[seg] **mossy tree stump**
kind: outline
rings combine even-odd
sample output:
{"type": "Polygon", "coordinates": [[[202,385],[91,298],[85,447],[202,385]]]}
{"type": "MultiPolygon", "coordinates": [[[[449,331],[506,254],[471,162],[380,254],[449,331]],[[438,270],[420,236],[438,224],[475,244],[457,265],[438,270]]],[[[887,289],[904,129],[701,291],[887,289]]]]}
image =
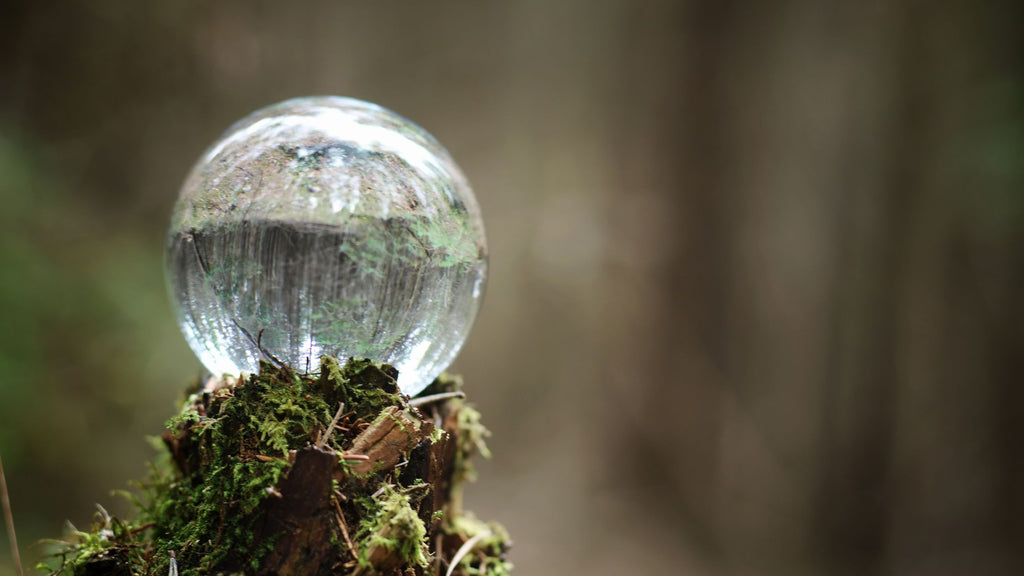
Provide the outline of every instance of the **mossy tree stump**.
{"type": "Polygon", "coordinates": [[[101,509],[90,531],[74,531],[59,545],[51,575],[94,576],[187,576],[204,574],[400,576],[469,575],[503,576],[512,569],[503,557],[508,546],[508,534],[497,524],[480,522],[461,510],[460,486],[472,474],[469,457],[486,449],[478,413],[462,401],[459,381],[442,376],[416,401],[399,395],[394,368],[354,359],[343,367],[330,358],[323,358],[318,376],[303,376],[290,369],[263,363],[260,373],[241,380],[214,380],[194,392],[163,438],[165,456],[154,463],[151,476],[132,497],[138,512],[130,522],[112,517],[101,509]]]}

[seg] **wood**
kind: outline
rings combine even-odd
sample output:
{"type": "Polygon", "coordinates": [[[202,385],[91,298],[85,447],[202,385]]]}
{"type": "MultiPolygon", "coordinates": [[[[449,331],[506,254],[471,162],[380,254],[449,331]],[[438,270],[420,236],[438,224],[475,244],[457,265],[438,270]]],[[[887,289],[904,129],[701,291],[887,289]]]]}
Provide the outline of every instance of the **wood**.
{"type": "Polygon", "coordinates": [[[330,530],[335,512],[331,504],[332,478],[339,459],[334,452],[312,447],[299,451],[289,473],[278,489],[280,496],[270,500],[257,540],[276,538],[274,548],[265,560],[259,574],[277,574],[281,576],[302,575],[320,572],[322,567],[330,561],[329,549],[320,543],[330,539],[330,530]]]}

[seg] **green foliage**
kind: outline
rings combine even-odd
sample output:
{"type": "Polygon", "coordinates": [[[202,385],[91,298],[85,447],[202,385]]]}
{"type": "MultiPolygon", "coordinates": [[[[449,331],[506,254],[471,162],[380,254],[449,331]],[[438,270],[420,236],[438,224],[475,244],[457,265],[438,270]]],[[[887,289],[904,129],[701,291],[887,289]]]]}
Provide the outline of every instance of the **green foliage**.
{"type": "MultiPolygon", "coordinates": [[[[434,257],[438,267],[448,267],[462,264],[472,261],[476,258],[481,247],[476,244],[465,223],[460,221],[456,224],[431,218],[410,219],[408,225],[413,239],[417,242],[434,257]]],[[[461,218],[469,218],[464,213],[461,218]]]]}
{"type": "MultiPolygon", "coordinates": [[[[56,555],[61,561],[61,566],[57,568],[57,574],[66,570],[75,574],[75,567],[86,562],[90,562],[112,573],[127,570],[133,573],[139,573],[145,565],[143,547],[136,541],[134,528],[118,518],[112,516],[102,507],[97,505],[97,511],[94,515],[91,528],[87,531],[82,531],[69,524],[68,540],[47,542],[61,547],[64,551],[56,555]]],[[[41,570],[51,570],[49,566],[42,564],[36,567],[41,570]]]]}

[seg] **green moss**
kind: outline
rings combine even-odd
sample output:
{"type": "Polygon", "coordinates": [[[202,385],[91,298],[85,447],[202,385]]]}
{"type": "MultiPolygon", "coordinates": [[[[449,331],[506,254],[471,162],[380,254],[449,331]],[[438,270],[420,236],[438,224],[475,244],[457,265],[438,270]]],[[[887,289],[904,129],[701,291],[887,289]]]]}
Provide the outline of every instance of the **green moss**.
{"type": "Polygon", "coordinates": [[[505,556],[510,538],[504,527],[497,523],[480,521],[471,514],[465,514],[452,519],[446,529],[447,533],[458,536],[461,540],[468,542],[474,538],[478,538],[471,551],[462,558],[455,573],[461,576],[509,576],[513,568],[512,564],[505,560],[505,556]]]}
{"type": "MultiPolygon", "coordinates": [[[[267,489],[276,486],[289,466],[288,452],[309,445],[312,431],[323,430],[333,416],[325,400],[292,372],[264,364],[259,374],[253,375],[241,385],[215,393],[203,415],[193,407],[167,423],[173,431],[188,429],[194,442],[198,443],[198,456],[203,468],[181,478],[161,471],[146,485],[139,522],[153,525],[153,548],[157,558],[169,558],[170,551],[176,551],[180,566],[195,567],[195,573],[224,565],[233,566],[259,560],[266,551],[253,548],[255,512],[270,495],[267,489]]],[[[180,570],[183,576],[191,572],[189,567],[180,570]]]]}
{"type": "Polygon", "coordinates": [[[387,365],[380,365],[365,359],[351,359],[342,368],[335,359],[324,356],[321,362],[320,376],[317,383],[323,396],[335,407],[340,403],[344,403],[347,411],[352,411],[358,419],[373,420],[385,407],[401,405],[397,384],[398,371],[387,365]]]}
{"type": "Polygon", "coordinates": [[[471,457],[478,452],[482,457],[490,459],[492,455],[485,441],[491,433],[482,423],[482,417],[479,411],[464,402],[457,400],[457,419],[459,432],[458,441],[458,446],[455,457],[455,479],[458,483],[476,480],[476,473],[471,461],[471,457]]]}
{"type": "Polygon", "coordinates": [[[362,499],[360,503],[364,510],[364,514],[357,539],[360,543],[358,563],[367,568],[374,568],[374,561],[379,549],[387,550],[392,556],[400,559],[404,565],[426,568],[431,559],[426,538],[427,532],[424,522],[412,508],[408,494],[417,491],[422,485],[402,491],[398,491],[386,484],[376,497],[362,499]]]}
{"type": "MultiPolygon", "coordinates": [[[[196,390],[180,413],[169,420],[160,455],[152,462],[150,478],[130,494],[138,514],[128,523],[100,512],[89,531],[71,530],[48,568],[52,575],[91,576],[95,574],[165,576],[174,552],[180,576],[257,572],[276,542],[270,532],[261,534],[261,522],[269,498],[282,496],[278,489],[294,462],[296,452],[315,444],[342,454],[358,434],[380,418],[394,418],[391,406],[410,411],[396,384],[397,370],[365,360],[351,360],[343,366],[330,358],[322,358],[319,376],[303,377],[292,370],[263,363],[259,373],[212,391],[196,390]],[[344,424],[327,433],[340,405],[344,405],[344,424]]],[[[483,529],[474,524],[459,523],[458,507],[442,510],[423,508],[431,487],[421,481],[399,488],[399,470],[377,470],[356,478],[348,462],[340,458],[331,487],[339,523],[353,526],[355,543],[349,548],[349,536],[333,529],[325,534],[337,558],[372,572],[392,570],[394,562],[425,568],[432,562],[427,521],[440,519],[439,528],[468,540],[483,529]]],[[[456,400],[434,408],[448,414],[457,409],[458,441],[454,465],[455,483],[469,474],[468,456],[476,452],[488,454],[483,438],[487,435],[477,412],[456,400]]],[[[460,565],[461,575],[505,576],[503,564],[478,553],[460,565]]],[[[507,535],[493,527],[487,538],[478,539],[478,549],[503,554],[507,535]]],[[[461,383],[445,376],[433,387],[455,389],[461,383]]],[[[430,441],[439,441],[446,432],[430,435],[430,441]]],[[[407,424],[395,419],[404,431],[407,424]]]]}

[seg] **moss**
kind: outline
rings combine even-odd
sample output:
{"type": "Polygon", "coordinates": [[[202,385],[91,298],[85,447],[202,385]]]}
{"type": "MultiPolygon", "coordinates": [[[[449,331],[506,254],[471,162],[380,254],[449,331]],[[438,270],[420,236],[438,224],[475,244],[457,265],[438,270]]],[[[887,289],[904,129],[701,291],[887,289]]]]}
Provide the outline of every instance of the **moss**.
{"type": "Polygon", "coordinates": [[[464,542],[477,538],[472,550],[463,557],[454,573],[460,576],[509,576],[514,566],[504,558],[509,546],[510,538],[504,527],[497,523],[480,521],[469,513],[454,518],[446,528],[446,532],[464,542]]]}
{"type": "Polygon", "coordinates": [[[455,456],[454,479],[456,483],[471,482],[476,480],[476,472],[471,461],[472,456],[478,453],[485,458],[489,459],[492,455],[485,440],[491,433],[482,423],[482,417],[479,411],[464,402],[457,400],[457,426],[460,432],[455,456]]]}
{"type": "MultiPolygon", "coordinates": [[[[428,417],[409,407],[396,386],[397,370],[365,360],[351,360],[343,366],[330,358],[322,358],[319,376],[305,378],[292,370],[263,363],[259,373],[214,389],[196,390],[180,413],[169,420],[160,455],[151,463],[150,477],[129,494],[138,513],[129,523],[100,512],[89,531],[71,530],[48,569],[52,575],[90,576],[94,574],[160,576],[168,574],[173,553],[180,576],[243,573],[256,574],[275,551],[275,538],[287,538],[267,527],[267,518],[282,501],[281,487],[286,485],[297,458],[316,447],[339,454],[332,478],[323,485],[327,510],[323,543],[332,549],[332,562],[388,575],[404,566],[425,569],[431,562],[432,529],[466,540],[484,529],[460,520],[456,488],[448,505],[430,494],[431,486],[400,469],[375,463],[370,474],[354,475],[350,462],[341,457],[359,435],[381,419],[392,418],[407,438],[420,432],[394,414],[401,414],[425,429],[417,439],[426,449],[453,434],[457,441],[450,472],[455,484],[470,474],[468,459],[474,452],[488,453],[483,439],[487,434],[477,413],[458,400],[432,407],[428,417]],[[421,423],[438,420],[447,413],[459,424],[445,433],[421,423]]],[[[478,539],[477,549],[495,551],[497,559],[476,552],[457,573],[503,576],[505,531],[487,528],[496,540],[478,539]]],[[[461,385],[456,379],[440,378],[433,387],[453,389],[461,385]]],[[[408,466],[412,447],[404,455],[408,466]]]]}
{"type": "MultiPolygon", "coordinates": [[[[196,567],[197,571],[225,565],[234,566],[259,559],[266,550],[253,549],[255,512],[271,494],[268,489],[277,485],[289,466],[288,453],[310,443],[312,430],[323,430],[330,421],[332,414],[323,396],[311,394],[310,386],[290,371],[264,364],[259,374],[253,375],[241,385],[216,392],[207,405],[187,410],[167,424],[173,431],[188,429],[198,446],[198,457],[203,466],[180,478],[166,471],[156,470],[156,476],[146,485],[139,518],[140,524],[153,524],[153,549],[157,558],[169,558],[170,551],[176,551],[179,565],[196,567]]],[[[183,576],[190,572],[187,568],[180,571],[183,576]]]]}
{"type": "Polygon", "coordinates": [[[398,491],[386,484],[376,497],[363,499],[364,516],[357,539],[361,542],[358,559],[361,566],[371,569],[379,564],[377,558],[385,555],[381,551],[387,551],[386,557],[399,559],[403,565],[425,567],[429,565],[431,559],[426,538],[427,530],[423,521],[412,508],[408,494],[417,491],[417,486],[405,491],[398,491]]]}
{"type": "Polygon", "coordinates": [[[356,417],[372,421],[385,407],[401,405],[401,401],[397,384],[398,371],[388,365],[380,365],[364,359],[351,359],[342,368],[335,359],[324,356],[321,362],[320,378],[316,381],[320,391],[333,407],[343,402],[347,410],[353,411],[356,417]]]}

